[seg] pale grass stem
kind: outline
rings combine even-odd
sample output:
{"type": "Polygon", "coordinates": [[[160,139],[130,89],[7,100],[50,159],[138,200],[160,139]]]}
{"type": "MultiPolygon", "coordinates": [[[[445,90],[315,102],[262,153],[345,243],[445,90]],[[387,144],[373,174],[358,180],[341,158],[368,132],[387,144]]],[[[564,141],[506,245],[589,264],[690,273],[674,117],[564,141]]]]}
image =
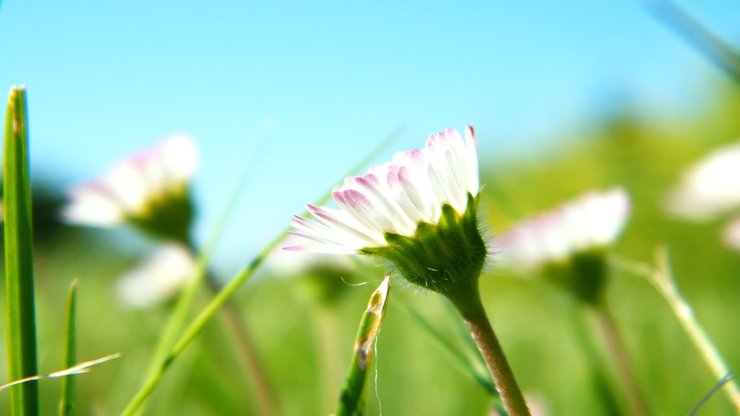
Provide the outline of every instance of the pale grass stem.
{"type": "Polygon", "coordinates": [[[100,358],[88,361],[82,362],[68,368],[50,373],[45,375],[35,375],[16,380],[1,386],[0,387],[0,391],[4,390],[13,386],[22,385],[32,382],[44,379],[49,379],[67,377],[76,375],[85,374],[90,372],[91,367],[116,359],[120,357],[120,353],[115,353],[100,358]]]}
{"type": "MultiPolygon", "coordinates": [[[[699,323],[691,307],[682,296],[678,289],[669,266],[668,253],[666,247],[659,247],[656,253],[656,267],[647,264],[620,257],[613,257],[614,264],[624,269],[647,279],[658,291],[664,298],[693,343],[714,375],[719,380],[724,380],[731,372],[708,335],[699,323]]],[[[727,380],[723,386],[723,390],[733,405],[737,413],[740,414],[740,391],[735,380],[727,380]]]]}

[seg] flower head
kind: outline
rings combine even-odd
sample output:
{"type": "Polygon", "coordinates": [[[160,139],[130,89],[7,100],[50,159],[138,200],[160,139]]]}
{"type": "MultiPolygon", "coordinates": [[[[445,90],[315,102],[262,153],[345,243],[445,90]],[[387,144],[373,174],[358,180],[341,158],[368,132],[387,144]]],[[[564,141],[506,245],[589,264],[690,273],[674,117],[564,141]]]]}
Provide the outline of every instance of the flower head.
{"type": "Polygon", "coordinates": [[[342,186],[333,189],[332,196],[340,209],[308,205],[307,209],[315,218],[309,219],[298,216],[293,217],[294,235],[303,239],[302,244],[285,247],[289,250],[304,250],[340,254],[359,253],[384,257],[393,262],[406,279],[430,289],[445,292],[461,281],[451,275],[479,275],[487,252],[485,245],[477,228],[476,210],[479,187],[476,141],[473,128],[467,127],[463,136],[450,128],[428,138],[425,148],[397,153],[391,162],[371,168],[364,176],[346,178],[342,186]]]}
{"type": "Polygon", "coordinates": [[[580,296],[588,300],[593,300],[599,295],[605,272],[605,266],[601,253],[606,248],[611,245],[624,228],[630,211],[630,202],[627,194],[621,187],[605,192],[592,192],[517,226],[497,239],[494,250],[498,253],[497,264],[513,269],[526,270],[544,269],[559,279],[580,296]]]}
{"type": "Polygon", "coordinates": [[[189,191],[191,179],[197,166],[197,152],[194,144],[189,138],[182,136],[175,136],[166,139],[149,149],[122,159],[100,177],[78,186],[70,191],[68,205],[62,210],[62,217],[65,221],[82,225],[103,226],[110,226],[128,223],[138,226],[145,231],[158,236],[186,242],[193,213],[193,209],[189,191]]]}
{"type": "Polygon", "coordinates": [[[624,190],[618,188],[602,193],[591,192],[554,210],[520,224],[496,240],[495,248],[498,254],[497,262],[503,265],[531,269],[550,263],[566,262],[572,255],[605,247],[612,243],[624,228],[630,209],[629,197],[624,190]]]}
{"type": "Polygon", "coordinates": [[[717,150],[687,171],[682,180],[682,184],[669,196],[666,206],[671,213],[694,220],[707,220],[734,208],[740,206],[740,187],[737,182],[740,177],[740,142],[717,150]]]}
{"type": "Polygon", "coordinates": [[[179,244],[169,244],[157,249],[152,256],[143,261],[138,267],[122,276],[117,285],[118,296],[129,306],[140,308],[156,304],[170,297],[179,291],[193,275],[195,270],[195,262],[189,251],[179,244]]]}

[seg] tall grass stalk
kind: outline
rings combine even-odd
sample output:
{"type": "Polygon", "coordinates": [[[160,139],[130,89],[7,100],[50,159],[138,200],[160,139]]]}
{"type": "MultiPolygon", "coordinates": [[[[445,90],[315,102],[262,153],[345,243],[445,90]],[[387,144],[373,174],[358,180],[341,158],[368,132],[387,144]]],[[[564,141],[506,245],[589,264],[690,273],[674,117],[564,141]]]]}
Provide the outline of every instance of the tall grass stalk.
{"type": "MultiPolygon", "coordinates": [[[[74,279],[70,287],[67,299],[65,319],[65,338],[64,351],[63,368],[69,368],[74,366],[76,361],[76,297],[78,280],[74,279]]],[[[75,412],[75,379],[73,375],[62,379],[61,400],[60,398],[59,412],[60,416],[72,416],[75,412]]]]}
{"type": "MultiPolygon", "coordinates": [[[[186,287],[182,290],[178,298],[173,311],[163,330],[155,349],[153,356],[146,374],[150,377],[157,372],[168,352],[185,326],[191,309],[198,291],[206,280],[208,264],[235,208],[238,200],[242,194],[253,164],[249,163],[244,169],[240,175],[235,187],[226,203],[223,211],[218,217],[217,223],[203,250],[197,256],[196,268],[186,287]]],[[[189,249],[195,253],[191,243],[189,249]]]]}
{"type": "Polygon", "coordinates": [[[724,380],[723,390],[733,405],[736,412],[740,415],[740,391],[736,382],[732,379],[725,381],[728,375],[732,374],[730,370],[719,352],[696,318],[692,308],[683,297],[678,289],[669,265],[668,252],[663,246],[656,251],[656,267],[623,258],[614,258],[615,265],[647,279],[658,291],[664,298],[691,340],[699,351],[702,357],[718,381],[724,380]]]}
{"type": "MultiPolygon", "coordinates": [[[[269,253],[279,246],[291,229],[287,228],[269,243],[264,248],[256,257],[218,292],[211,301],[194,319],[187,327],[182,334],[168,351],[166,345],[162,349],[167,352],[162,355],[161,359],[155,362],[152,370],[148,374],[142,386],[135,394],[123,411],[122,415],[134,415],[144,403],[159,382],[169,366],[182,352],[185,348],[201,331],[223,304],[248,280],[261,264],[269,253]]],[[[403,128],[399,128],[387,138],[365,158],[351,169],[350,174],[361,170],[384,150],[400,135],[403,128]]],[[[331,192],[329,191],[314,203],[320,205],[331,199],[331,192]]],[[[205,276],[206,258],[201,257],[199,272],[205,276]]],[[[175,313],[186,317],[187,311],[183,306],[182,310],[176,309],[175,313]]],[[[172,328],[172,333],[176,335],[176,328],[172,328]]],[[[197,289],[197,285],[193,291],[193,297],[197,289]]]]}
{"type": "MultiPolygon", "coordinates": [[[[6,117],[3,166],[4,184],[4,218],[6,310],[8,373],[10,380],[18,380],[37,374],[37,355],[35,317],[34,274],[33,267],[31,193],[28,164],[28,137],[26,95],[24,87],[13,87],[10,91],[6,117]]],[[[39,412],[38,401],[38,386],[35,380],[12,387],[10,395],[10,415],[36,416],[39,412]]]]}

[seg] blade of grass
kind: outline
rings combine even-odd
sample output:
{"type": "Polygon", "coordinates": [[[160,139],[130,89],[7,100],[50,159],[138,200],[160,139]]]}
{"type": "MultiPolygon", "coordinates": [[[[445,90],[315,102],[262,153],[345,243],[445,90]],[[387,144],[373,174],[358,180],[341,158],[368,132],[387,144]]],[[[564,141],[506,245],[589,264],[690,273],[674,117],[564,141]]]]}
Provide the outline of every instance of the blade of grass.
{"type": "MultiPolygon", "coordinates": [[[[258,268],[269,253],[279,246],[291,229],[287,228],[269,243],[265,247],[253,260],[223,287],[189,325],[174,345],[169,349],[168,353],[162,356],[155,366],[153,372],[149,373],[142,386],[123,410],[122,415],[134,415],[143,404],[161,379],[167,369],[186,347],[201,331],[219,309],[252,275],[258,268]]],[[[350,173],[360,171],[384,150],[400,135],[402,127],[395,131],[365,158],[351,169],[350,173]]],[[[331,191],[328,191],[313,204],[321,205],[327,202],[331,197],[331,191]]],[[[205,264],[201,264],[204,268],[203,273],[205,273],[205,264]]]]}
{"type": "MultiPolygon", "coordinates": [[[[76,361],[76,295],[78,283],[78,279],[74,279],[71,283],[67,299],[66,309],[65,330],[65,344],[63,368],[69,368],[73,367],[76,361]]],[[[75,390],[74,377],[66,377],[62,379],[61,397],[59,407],[59,414],[62,416],[70,416],[74,414],[75,398],[75,390]]]]}
{"type": "MultiPolygon", "coordinates": [[[[212,291],[217,292],[218,287],[208,270],[208,264],[224,230],[237,205],[238,200],[243,193],[247,182],[266,141],[266,136],[257,141],[256,151],[250,153],[251,159],[244,164],[244,168],[230,196],[204,249],[199,252],[192,244],[188,247],[197,259],[196,269],[190,281],[179,296],[173,312],[164,329],[156,347],[147,373],[151,375],[155,372],[186,323],[188,315],[197,293],[205,280],[212,291]]],[[[228,302],[224,318],[233,337],[239,342],[239,357],[248,368],[248,378],[256,390],[256,397],[261,414],[266,416],[274,414],[276,405],[268,383],[258,361],[245,329],[238,317],[235,306],[228,302]]],[[[144,406],[138,411],[143,413],[144,406]]]]}
{"type": "MultiPolygon", "coordinates": [[[[475,381],[489,394],[495,398],[499,396],[488,375],[478,370],[476,365],[485,367],[485,364],[478,364],[483,360],[478,358],[473,358],[476,362],[471,361],[472,354],[465,354],[452,344],[449,338],[443,334],[430,322],[414,308],[410,305],[409,300],[402,296],[400,301],[394,303],[412,317],[421,328],[426,331],[443,351],[447,353],[452,362],[459,371],[470,376],[475,381]]],[[[470,337],[465,332],[465,339],[470,337]]]]}
{"type": "MultiPolygon", "coordinates": [[[[28,167],[28,142],[25,87],[13,87],[10,91],[6,117],[4,151],[4,223],[6,298],[6,325],[9,380],[17,380],[37,374],[34,284],[32,242],[31,194],[28,167]]],[[[10,397],[11,415],[38,415],[38,388],[36,380],[12,387],[10,397]]]]}
{"type": "Polygon", "coordinates": [[[693,45],[711,61],[733,78],[736,82],[740,82],[740,52],[713,34],[692,17],[672,2],[664,0],[645,0],[646,8],[689,43],[693,45]]]}
{"type": "Polygon", "coordinates": [[[383,319],[390,288],[389,278],[387,276],[371,296],[366,310],[361,318],[354,346],[354,351],[344,387],[341,393],[335,415],[340,416],[352,416],[364,414],[365,400],[365,384],[368,372],[374,357],[374,349],[383,319]]]}

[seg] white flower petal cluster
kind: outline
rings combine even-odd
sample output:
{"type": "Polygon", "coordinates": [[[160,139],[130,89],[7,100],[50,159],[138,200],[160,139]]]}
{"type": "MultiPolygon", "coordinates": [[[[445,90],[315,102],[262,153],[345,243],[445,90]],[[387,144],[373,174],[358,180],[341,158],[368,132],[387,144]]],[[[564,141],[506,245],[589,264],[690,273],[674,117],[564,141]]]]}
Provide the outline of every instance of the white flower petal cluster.
{"type": "Polygon", "coordinates": [[[152,256],[148,258],[133,270],[123,275],[117,283],[117,293],[124,303],[134,308],[144,308],[161,302],[169,298],[179,291],[189,280],[195,272],[195,260],[187,249],[178,244],[170,244],[158,248],[152,256]]]}
{"type": "Polygon", "coordinates": [[[292,234],[303,239],[303,244],[285,247],[289,250],[303,250],[339,254],[355,253],[365,247],[378,247],[386,245],[384,234],[388,232],[408,236],[413,235],[419,222],[438,223],[443,204],[450,204],[460,215],[466,211],[468,193],[476,196],[479,190],[478,165],[475,134],[472,127],[466,127],[463,138],[456,130],[448,129],[428,138],[425,148],[397,153],[390,163],[373,167],[363,176],[346,178],[343,185],[333,189],[332,196],[340,209],[308,205],[307,210],[315,217],[309,220],[295,215],[292,222],[295,230],[292,234]]]}
{"type": "Polygon", "coordinates": [[[668,198],[666,204],[668,211],[676,215],[695,220],[707,220],[740,206],[740,142],[715,151],[697,164],[691,167],[683,177],[681,185],[668,198]]]}
{"type": "Polygon", "coordinates": [[[726,245],[731,248],[737,251],[740,251],[740,218],[736,218],[726,225],[723,232],[723,239],[726,245]]]}
{"type": "Polygon", "coordinates": [[[555,263],[565,261],[574,254],[610,245],[623,230],[630,212],[630,201],[626,192],[621,187],[604,192],[590,192],[571,202],[565,204],[554,210],[520,224],[494,241],[496,263],[505,267],[525,269],[534,269],[549,263],[555,263]]]}
{"type": "Polygon", "coordinates": [[[113,166],[103,176],[71,189],[68,205],[62,210],[62,217],[66,222],[85,225],[102,226],[110,226],[119,224],[131,217],[136,218],[146,216],[148,208],[152,203],[170,196],[184,193],[197,167],[197,152],[194,142],[186,136],[173,136],[163,140],[150,149],[124,158],[113,166]]]}

